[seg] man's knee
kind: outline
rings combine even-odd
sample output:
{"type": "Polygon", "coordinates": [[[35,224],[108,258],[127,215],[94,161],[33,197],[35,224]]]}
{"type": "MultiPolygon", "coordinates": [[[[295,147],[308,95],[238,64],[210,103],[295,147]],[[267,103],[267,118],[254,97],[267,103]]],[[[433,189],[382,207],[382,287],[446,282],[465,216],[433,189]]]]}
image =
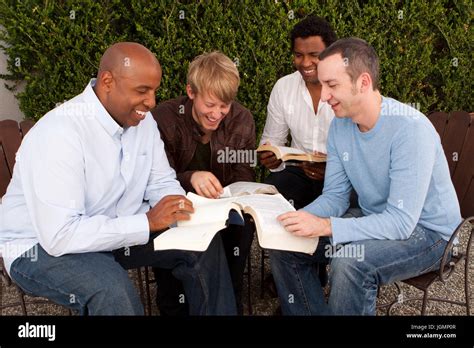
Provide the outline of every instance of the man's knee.
{"type": "Polygon", "coordinates": [[[278,186],[280,186],[278,185],[285,180],[282,179],[284,179],[281,172],[272,172],[265,178],[264,183],[271,185],[278,186]]]}
{"type": "MultiPolygon", "coordinates": [[[[224,246],[221,234],[217,233],[212,240],[209,246],[206,251],[203,252],[207,254],[216,255],[225,254],[224,251],[224,246]]],[[[193,253],[189,255],[188,256],[192,259],[197,259],[198,256],[199,258],[200,253],[193,253]]]]}
{"type": "Polygon", "coordinates": [[[86,291],[91,294],[85,305],[87,306],[88,310],[91,315],[143,315],[144,313],[142,304],[140,301],[137,291],[132,282],[128,277],[116,276],[101,278],[105,281],[99,285],[92,286],[86,291]]]}
{"type": "Polygon", "coordinates": [[[337,255],[331,259],[329,276],[331,285],[338,283],[359,279],[357,282],[361,281],[361,277],[366,280],[370,274],[374,274],[374,270],[371,265],[356,257],[338,257],[337,255]]]}
{"type": "Polygon", "coordinates": [[[276,250],[270,249],[272,250],[268,250],[270,260],[270,264],[274,267],[278,267],[282,265],[303,264],[308,262],[305,254],[294,252],[282,250],[276,250]]]}
{"type": "Polygon", "coordinates": [[[352,258],[342,257],[333,257],[331,260],[331,272],[338,273],[344,273],[353,270],[357,269],[360,266],[356,259],[352,258]]]}
{"type": "Polygon", "coordinates": [[[271,249],[269,251],[268,249],[268,254],[270,261],[271,264],[278,263],[280,263],[288,257],[285,255],[287,252],[279,250],[275,250],[271,249]]]}

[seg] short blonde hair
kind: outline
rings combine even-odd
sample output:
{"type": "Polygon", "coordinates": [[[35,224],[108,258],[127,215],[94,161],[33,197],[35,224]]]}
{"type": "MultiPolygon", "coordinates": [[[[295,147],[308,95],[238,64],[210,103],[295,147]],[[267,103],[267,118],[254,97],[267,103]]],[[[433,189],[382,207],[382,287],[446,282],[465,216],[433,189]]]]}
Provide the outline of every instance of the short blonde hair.
{"type": "Polygon", "coordinates": [[[230,104],[236,97],[240,82],[239,73],[234,63],[229,57],[218,51],[210,52],[198,56],[190,63],[187,78],[187,82],[190,86],[193,92],[197,94],[205,92],[215,96],[224,102],[230,104]]]}

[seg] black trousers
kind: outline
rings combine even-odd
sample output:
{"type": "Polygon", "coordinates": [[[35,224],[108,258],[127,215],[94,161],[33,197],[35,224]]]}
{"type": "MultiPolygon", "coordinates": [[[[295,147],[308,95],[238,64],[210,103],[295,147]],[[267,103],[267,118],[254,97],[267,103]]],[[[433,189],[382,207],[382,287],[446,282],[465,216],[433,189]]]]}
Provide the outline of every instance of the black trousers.
{"type": "MultiPolygon", "coordinates": [[[[250,222],[250,216],[245,214],[245,226],[231,225],[219,232],[223,243],[236,300],[237,310],[239,314],[243,313],[242,297],[243,279],[247,258],[249,256],[255,230],[254,222],[250,222]]],[[[185,316],[189,314],[189,306],[183,295],[184,291],[183,284],[173,276],[171,269],[157,268],[153,268],[154,273],[157,284],[157,303],[161,316],[185,316]]]]}
{"type": "Polygon", "coordinates": [[[296,210],[300,209],[314,201],[322,193],[324,182],[322,181],[314,180],[306,176],[303,170],[298,167],[286,167],[283,171],[270,173],[265,180],[265,183],[274,185],[285,198],[292,203],[296,210]]]}

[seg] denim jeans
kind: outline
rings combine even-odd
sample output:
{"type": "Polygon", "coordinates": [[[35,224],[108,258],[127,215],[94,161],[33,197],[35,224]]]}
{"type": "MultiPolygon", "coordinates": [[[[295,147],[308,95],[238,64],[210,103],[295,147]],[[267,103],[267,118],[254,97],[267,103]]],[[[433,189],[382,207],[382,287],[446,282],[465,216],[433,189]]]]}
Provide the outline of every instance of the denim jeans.
{"type": "MultiPolygon", "coordinates": [[[[311,255],[300,253],[270,250],[270,263],[275,279],[283,314],[288,315],[375,315],[377,290],[380,285],[388,284],[419,275],[438,268],[447,242],[437,233],[418,225],[407,240],[365,240],[344,244],[337,248],[331,247],[322,237],[315,253],[311,255]],[[330,262],[329,280],[330,284],[330,294],[328,303],[326,303],[321,285],[312,264],[329,258],[330,262]]],[[[360,209],[350,209],[344,217],[358,217],[362,216],[360,209]]]]}
{"type": "Polygon", "coordinates": [[[98,315],[143,315],[143,306],[135,288],[127,273],[115,260],[111,252],[96,252],[76,254],[69,254],[58,257],[51,256],[37,243],[33,248],[37,248],[36,258],[27,257],[33,253],[26,252],[12,263],[10,271],[13,281],[28,294],[47,298],[56,303],[77,311],[81,314],[98,315]]]}
{"type": "Polygon", "coordinates": [[[206,253],[172,250],[154,252],[152,239],[146,245],[123,248],[113,252],[96,252],[64,255],[59,257],[50,256],[39,244],[35,245],[38,249],[37,257],[32,259],[27,252],[13,262],[10,272],[12,278],[26,293],[47,298],[54,302],[90,315],[143,315],[143,308],[136,290],[125,269],[137,268],[144,266],[158,266],[173,269],[173,274],[183,282],[191,313],[197,315],[230,315],[236,313],[234,295],[221,241],[218,237],[213,240],[206,253]]]}

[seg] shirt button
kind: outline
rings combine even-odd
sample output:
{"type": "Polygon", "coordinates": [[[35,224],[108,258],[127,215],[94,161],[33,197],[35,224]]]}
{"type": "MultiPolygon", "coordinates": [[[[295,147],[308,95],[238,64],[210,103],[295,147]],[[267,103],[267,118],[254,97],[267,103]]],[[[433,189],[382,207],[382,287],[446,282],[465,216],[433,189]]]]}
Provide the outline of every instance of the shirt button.
{"type": "Polygon", "coordinates": [[[129,161],[130,159],[130,154],[127,152],[125,152],[124,155],[124,161],[129,161]]]}

